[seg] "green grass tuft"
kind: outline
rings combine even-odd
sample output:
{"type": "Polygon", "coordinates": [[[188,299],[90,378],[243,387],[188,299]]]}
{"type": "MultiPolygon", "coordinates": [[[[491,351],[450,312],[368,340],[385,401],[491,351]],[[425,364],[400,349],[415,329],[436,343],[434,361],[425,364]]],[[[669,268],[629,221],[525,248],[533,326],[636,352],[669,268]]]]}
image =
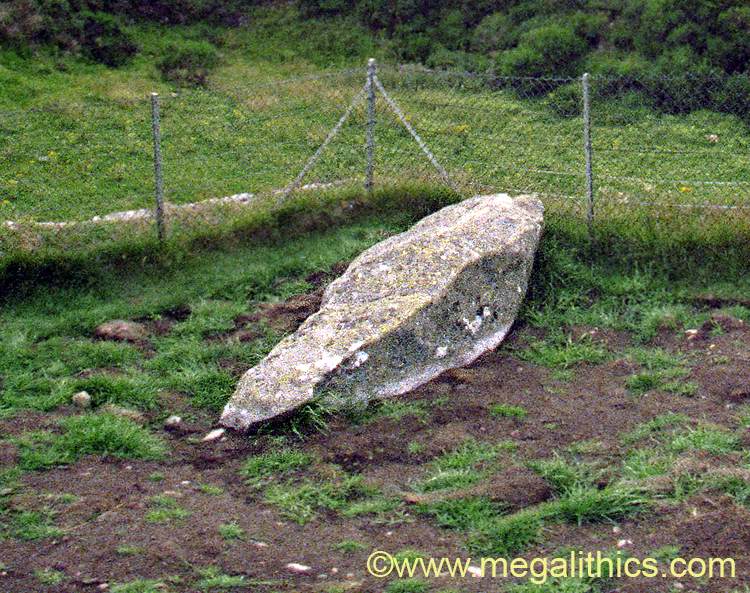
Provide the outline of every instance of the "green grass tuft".
{"type": "Polygon", "coordinates": [[[524,407],[506,404],[493,404],[490,409],[490,414],[495,417],[505,417],[523,419],[528,415],[528,411],[524,407]]]}
{"type": "Polygon", "coordinates": [[[63,430],[62,434],[40,433],[30,433],[19,440],[20,454],[19,466],[28,470],[38,470],[72,463],[86,455],[98,455],[126,459],[162,459],[167,451],[166,445],[157,437],[131,420],[110,414],[87,414],[63,419],[60,423],[63,430]]]}
{"type": "Polygon", "coordinates": [[[272,478],[279,478],[296,470],[309,466],[313,460],[312,456],[299,450],[293,449],[280,449],[280,450],[268,452],[248,458],[242,465],[241,475],[246,478],[247,483],[255,487],[259,487],[266,481],[272,478]]]}

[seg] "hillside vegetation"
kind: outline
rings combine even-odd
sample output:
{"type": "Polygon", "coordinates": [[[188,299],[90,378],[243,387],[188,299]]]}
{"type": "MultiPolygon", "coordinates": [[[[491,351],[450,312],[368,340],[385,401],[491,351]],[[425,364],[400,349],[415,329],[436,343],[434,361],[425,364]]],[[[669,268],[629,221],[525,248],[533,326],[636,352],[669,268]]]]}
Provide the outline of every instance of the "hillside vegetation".
{"type": "MultiPolygon", "coordinates": [[[[312,19],[335,21],[337,41],[351,41],[351,33],[363,34],[341,20],[355,21],[387,43],[390,52],[401,60],[418,61],[434,66],[456,66],[472,70],[491,70],[500,75],[524,76],[577,74],[583,69],[599,72],[634,74],[640,72],[720,71],[730,74],[746,72],[750,61],[750,8],[744,0],[483,0],[474,3],[462,0],[300,0],[287,9],[301,21],[312,19]]],[[[140,0],[118,0],[110,3],[99,0],[10,0],[0,11],[0,42],[22,48],[46,45],[112,66],[123,65],[140,51],[138,40],[128,28],[135,23],[153,22],[165,25],[202,23],[206,42],[217,41],[209,29],[219,27],[252,28],[258,26],[258,0],[163,0],[155,2],[140,0]]]]}

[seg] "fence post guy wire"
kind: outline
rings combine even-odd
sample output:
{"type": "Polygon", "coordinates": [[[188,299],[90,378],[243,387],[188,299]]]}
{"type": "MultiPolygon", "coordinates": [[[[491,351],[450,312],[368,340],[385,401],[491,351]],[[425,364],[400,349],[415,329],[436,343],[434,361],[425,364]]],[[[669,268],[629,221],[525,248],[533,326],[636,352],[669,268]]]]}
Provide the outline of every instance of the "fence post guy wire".
{"type": "Polygon", "coordinates": [[[374,79],[377,87],[389,107],[411,135],[417,143],[428,159],[449,187],[458,193],[458,190],[452,181],[446,170],[440,164],[419,135],[411,125],[402,111],[389,95],[377,76],[374,79]]]}
{"type": "Polygon", "coordinates": [[[290,194],[298,187],[304,178],[316,163],[327,147],[340,131],[364,96],[367,89],[367,84],[357,94],[345,112],[331,131],[297,176],[283,191],[279,200],[281,202],[287,199],[290,194]]]}
{"type": "Polygon", "coordinates": [[[368,62],[367,73],[367,117],[366,144],[366,163],[365,188],[368,193],[372,193],[374,184],[373,176],[374,174],[374,151],[375,147],[374,130],[376,122],[375,117],[375,106],[376,96],[375,91],[376,61],[372,57],[368,62]]]}
{"type": "Polygon", "coordinates": [[[584,73],[582,77],[583,113],[583,130],[585,157],[587,208],[587,219],[589,239],[593,239],[594,203],[594,192],[592,162],[591,124],[590,101],[590,90],[589,73],[584,73]]]}
{"type": "Polygon", "coordinates": [[[159,97],[158,93],[151,93],[151,109],[152,123],[153,145],[154,171],[155,181],[155,197],[156,201],[155,214],[157,237],[160,242],[164,240],[165,231],[164,226],[163,183],[161,147],[160,122],[159,97]]]}

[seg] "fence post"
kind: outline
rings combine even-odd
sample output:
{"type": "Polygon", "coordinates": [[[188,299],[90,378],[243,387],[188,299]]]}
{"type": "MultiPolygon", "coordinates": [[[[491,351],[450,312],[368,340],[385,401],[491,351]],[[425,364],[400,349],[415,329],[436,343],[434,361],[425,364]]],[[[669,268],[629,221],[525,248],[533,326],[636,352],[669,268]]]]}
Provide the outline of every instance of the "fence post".
{"type": "Polygon", "coordinates": [[[593,241],[594,201],[594,188],[593,183],[592,160],[591,125],[590,100],[589,73],[584,73],[582,77],[583,107],[583,125],[584,141],[586,176],[587,206],[587,221],[589,237],[590,241],[593,241]]]}
{"type": "Polygon", "coordinates": [[[153,145],[154,171],[155,179],[155,195],[156,203],[155,214],[157,237],[160,242],[164,240],[164,222],[163,189],[162,162],[161,151],[160,121],[159,98],[159,94],[155,92],[151,94],[151,107],[152,123],[153,145]]]}
{"type": "Polygon", "coordinates": [[[374,182],[373,178],[374,174],[374,147],[375,107],[376,96],[375,91],[376,62],[374,58],[368,60],[367,73],[367,117],[366,140],[366,162],[365,189],[369,194],[373,191],[374,182]]]}

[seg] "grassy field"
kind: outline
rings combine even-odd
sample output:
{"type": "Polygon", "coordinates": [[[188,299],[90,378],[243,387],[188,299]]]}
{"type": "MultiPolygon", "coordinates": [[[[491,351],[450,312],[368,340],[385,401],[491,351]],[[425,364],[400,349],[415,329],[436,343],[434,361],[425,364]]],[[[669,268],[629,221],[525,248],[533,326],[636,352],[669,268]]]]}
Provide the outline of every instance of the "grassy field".
{"type": "MultiPolygon", "coordinates": [[[[313,291],[335,276],[334,265],[409,224],[415,217],[391,209],[391,215],[380,213],[309,235],[208,250],[176,263],[112,268],[29,288],[4,300],[0,317],[2,394],[0,398],[0,531],[3,583],[7,590],[59,591],[107,584],[112,591],[370,591],[406,592],[487,590],[480,579],[372,579],[363,569],[368,553],[380,547],[402,559],[431,555],[562,555],[569,547],[654,556],[663,564],[676,555],[733,556],[741,576],[750,559],[735,543],[737,526],[747,524],[748,482],[744,444],[748,413],[744,402],[749,314],[747,278],[694,267],[689,280],[669,280],[665,269],[620,270],[605,259],[591,266],[552,225],[544,238],[529,297],[513,335],[501,349],[468,368],[452,371],[409,395],[343,415],[314,406],[256,435],[201,443],[240,376],[317,305],[313,291]],[[117,318],[141,322],[148,334],[135,342],[94,339],[96,325],[117,318]],[[92,395],[92,409],[83,411],[70,403],[80,389],[92,395]],[[164,420],[175,413],[183,419],[180,431],[165,428],[164,420]],[[311,573],[295,573],[285,566],[292,561],[313,567],[311,573]]],[[[544,584],[502,583],[503,591],[610,591],[626,583],[605,576],[601,580],[563,579],[544,584]]],[[[691,590],[740,591],[745,577],[681,581],[691,590]]],[[[649,584],[657,591],[673,591],[675,578],[649,584]]]]}
{"type": "MultiPolygon", "coordinates": [[[[259,192],[286,186],[316,149],[364,82],[364,65],[368,55],[389,59],[386,49],[351,23],[310,21],[300,26],[290,10],[266,9],[258,12],[253,28],[226,30],[197,27],[137,28],[133,31],[143,50],[132,64],[116,70],[43,53],[31,59],[3,50],[0,71],[0,98],[3,169],[0,173],[0,216],[7,219],[74,220],[112,211],[153,206],[149,92],[161,92],[164,165],[167,200],[178,204],[243,192],[259,192]],[[223,60],[203,90],[176,89],[162,81],[154,64],[173,41],[208,37],[218,41],[223,60]]],[[[508,191],[537,191],[549,194],[551,203],[579,212],[585,192],[581,118],[560,116],[548,101],[522,98],[551,83],[546,80],[527,82],[521,97],[510,91],[486,91],[461,77],[425,76],[384,67],[381,79],[437,156],[467,194],[482,187],[508,191]]],[[[593,101],[594,170],[599,200],[617,207],[640,202],[746,204],[749,186],[750,133],[736,118],[707,111],[683,115],[661,115],[640,104],[636,96],[617,101],[593,101]]],[[[413,141],[379,100],[377,139],[377,172],[381,180],[435,175],[413,141]]],[[[309,182],[363,177],[365,110],[361,105],[325,158],[309,175],[309,182]]]]}

